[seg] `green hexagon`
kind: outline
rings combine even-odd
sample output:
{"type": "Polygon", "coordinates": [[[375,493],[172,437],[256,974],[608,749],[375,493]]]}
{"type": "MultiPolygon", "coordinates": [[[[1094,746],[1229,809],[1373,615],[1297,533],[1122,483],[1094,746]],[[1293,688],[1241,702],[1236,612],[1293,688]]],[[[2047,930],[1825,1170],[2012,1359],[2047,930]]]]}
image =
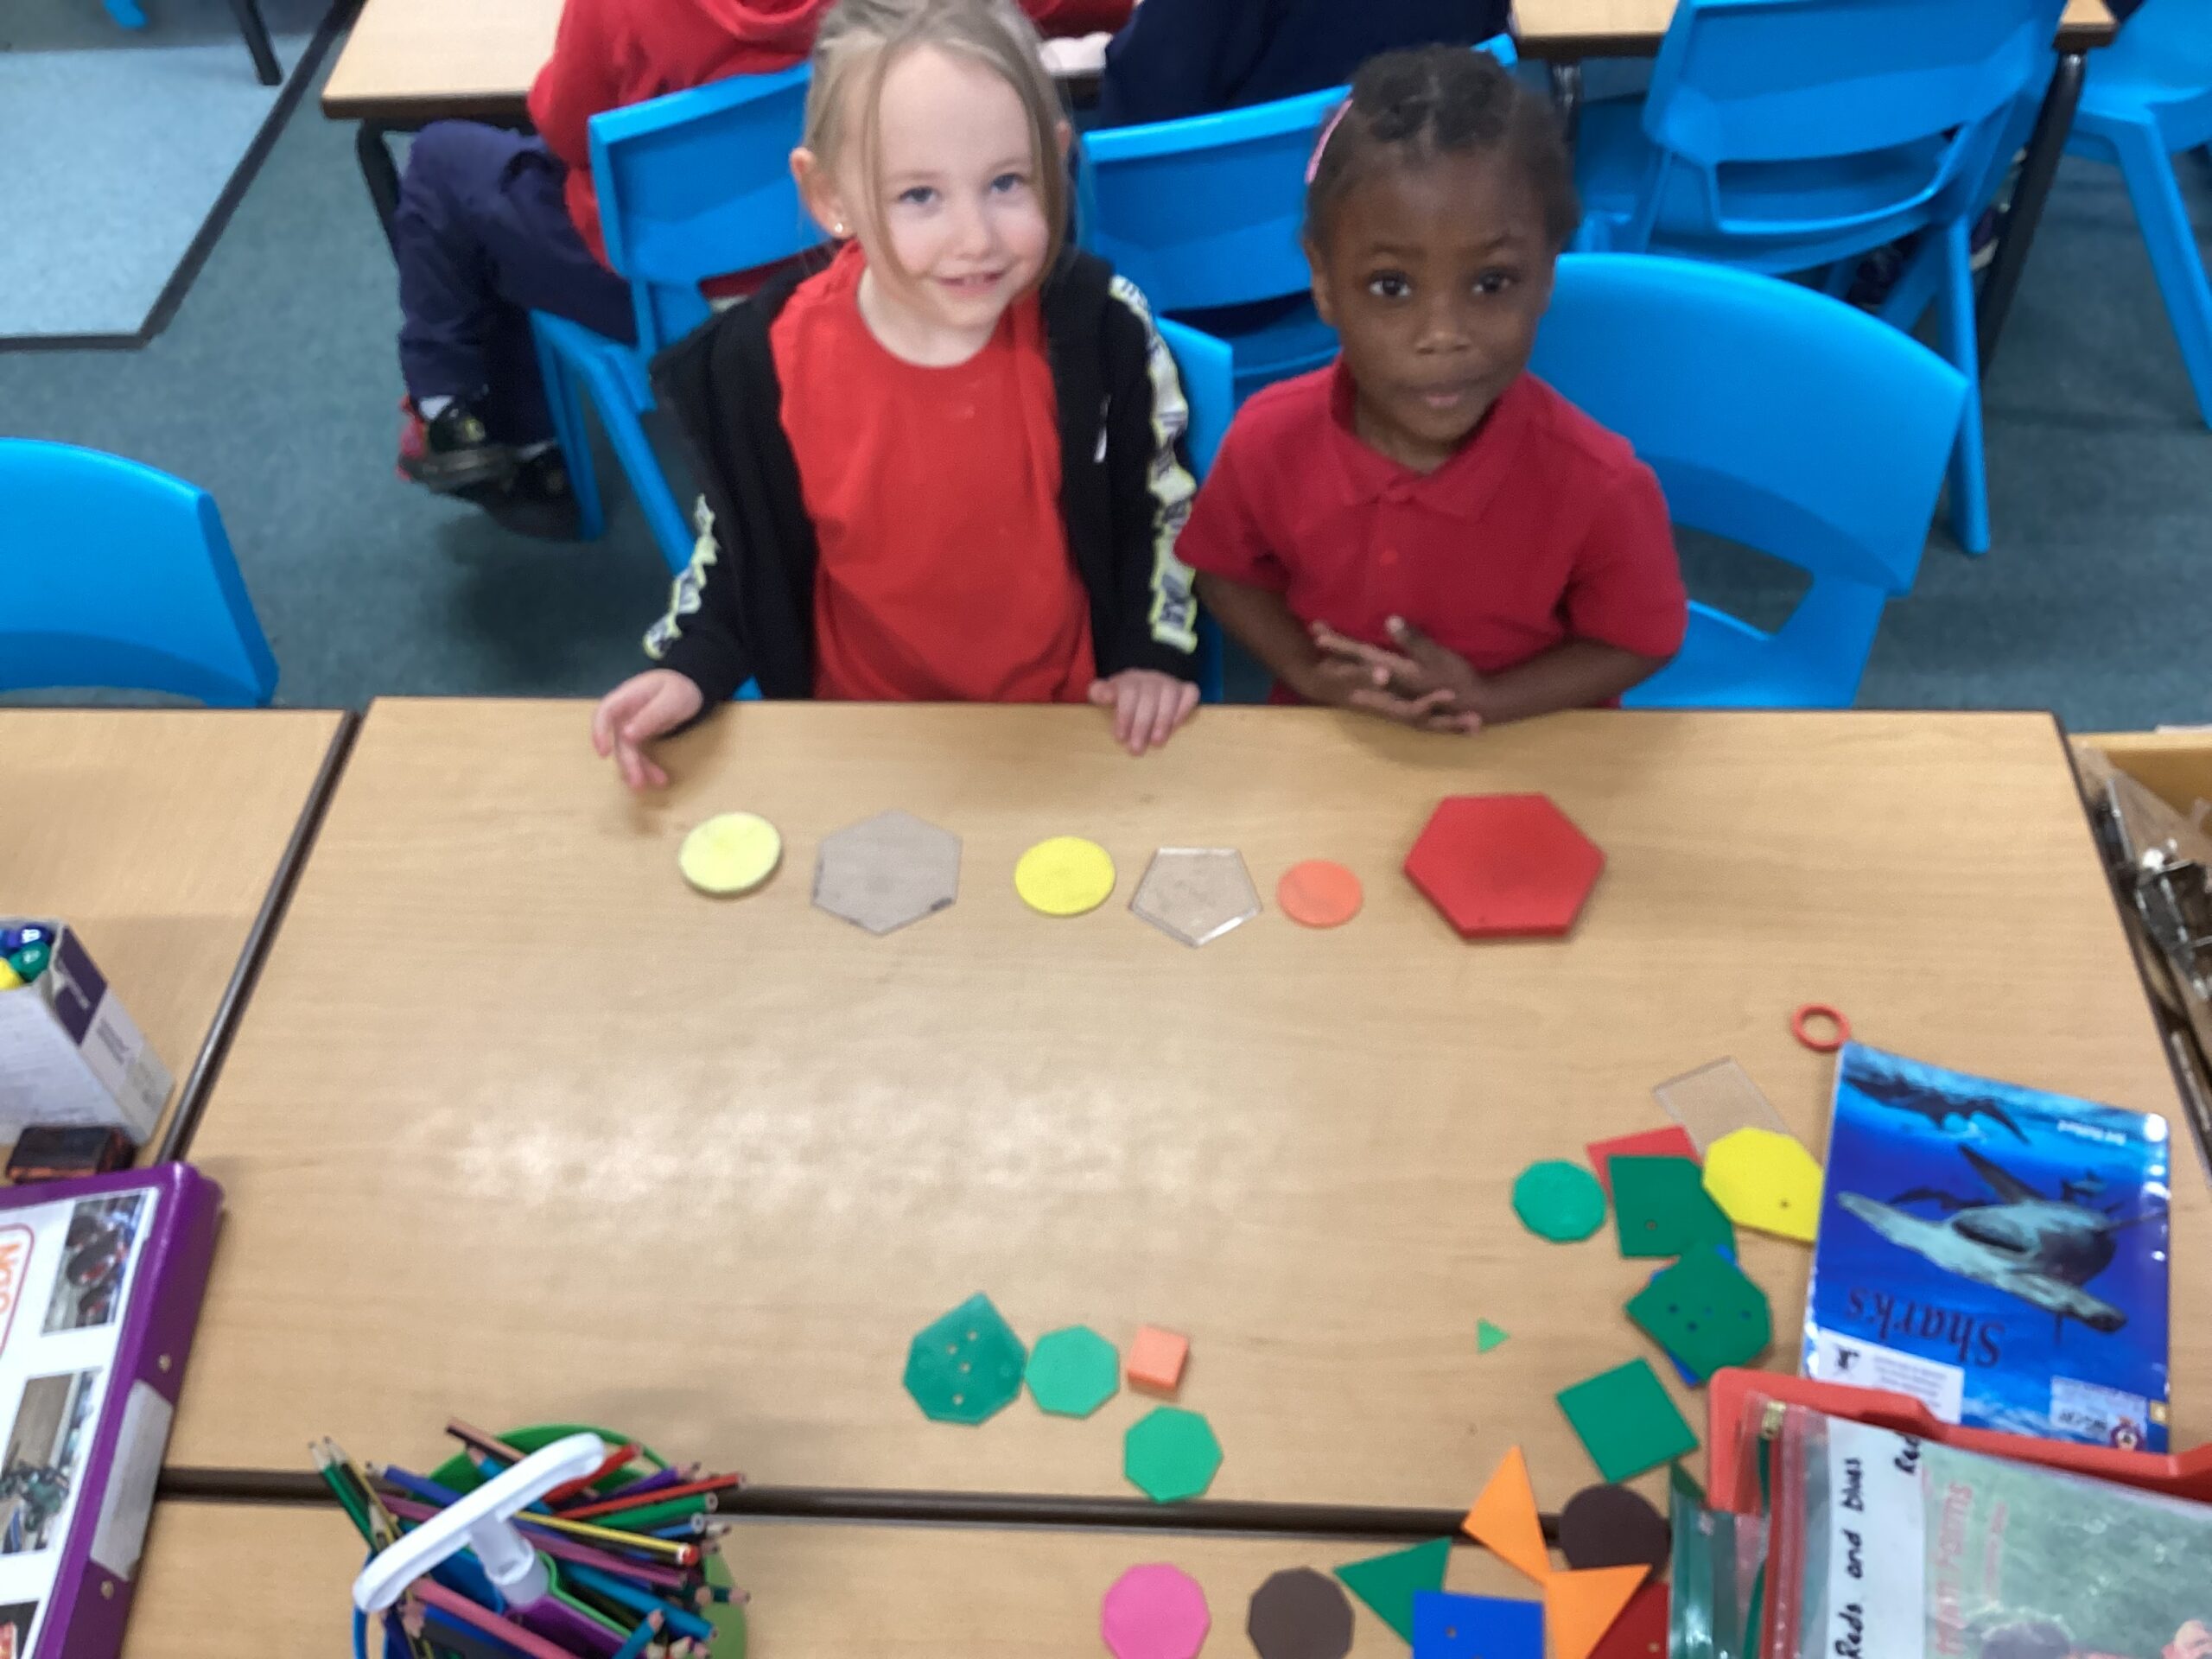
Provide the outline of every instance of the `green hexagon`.
{"type": "Polygon", "coordinates": [[[1030,1355],[1027,1375],[1028,1386],[1039,1408],[1049,1413],[1078,1418],[1088,1417],[1116,1393],[1119,1379],[1119,1356],[1114,1345],[1090,1328],[1077,1325],[1039,1337],[1030,1355]]]}
{"type": "Polygon", "coordinates": [[[937,1421],[976,1424],[983,1421],[1012,1402],[1020,1392],[1027,1355],[1022,1344],[986,1296],[978,1294],[919,1332],[912,1340],[903,1381],[906,1389],[928,1417],[937,1421]]]}
{"type": "Polygon", "coordinates": [[[1194,1497],[1204,1493],[1224,1459],[1221,1446],[1206,1419],[1196,1413],[1173,1406],[1155,1408],[1128,1428],[1125,1441],[1125,1476],[1157,1503],[1169,1503],[1194,1497]]]}

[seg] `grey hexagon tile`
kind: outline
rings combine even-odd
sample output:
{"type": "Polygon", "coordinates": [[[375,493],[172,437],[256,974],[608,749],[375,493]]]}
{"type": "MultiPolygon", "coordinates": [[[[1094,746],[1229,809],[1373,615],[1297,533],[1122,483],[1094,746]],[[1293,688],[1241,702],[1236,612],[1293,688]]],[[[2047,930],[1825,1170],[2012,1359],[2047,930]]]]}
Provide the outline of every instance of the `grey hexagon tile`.
{"type": "Polygon", "coordinates": [[[880,937],[950,906],[957,899],[961,844],[957,836],[902,810],[890,810],[825,836],[817,853],[812,898],[814,905],[880,937]]]}
{"type": "Polygon", "coordinates": [[[1261,902],[1240,853],[1233,849],[1167,849],[1157,850],[1131,901],[1132,912],[1189,946],[1203,946],[1261,913],[1261,902]]]}

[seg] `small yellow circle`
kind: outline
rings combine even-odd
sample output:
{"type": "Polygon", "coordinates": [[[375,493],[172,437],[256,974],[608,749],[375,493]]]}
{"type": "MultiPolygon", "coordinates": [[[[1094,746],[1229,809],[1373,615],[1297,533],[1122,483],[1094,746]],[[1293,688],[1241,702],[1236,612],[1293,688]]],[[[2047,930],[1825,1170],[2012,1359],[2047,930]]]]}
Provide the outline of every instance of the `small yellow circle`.
{"type": "Polygon", "coordinates": [[[1058,836],[1035,844],[1020,857],[1014,872],[1014,885],[1020,898],[1034,910],[1049,916],[1069,917],[1085,913],[1103,904],[1114,890],[1116,872],[1109,854],[1096,843],[1079,837],[1058,836]]]}
{"type": "Polygon", "coordinates": [[[755,889],[767,880],[779,863],[782,846],[779,832],[764,818],[748,812],[734,812],[711,817],[694,828],[684,839],[679,855],[679,867],[686,880],[701,892],[715,895],[741,894],[755,889]]]}

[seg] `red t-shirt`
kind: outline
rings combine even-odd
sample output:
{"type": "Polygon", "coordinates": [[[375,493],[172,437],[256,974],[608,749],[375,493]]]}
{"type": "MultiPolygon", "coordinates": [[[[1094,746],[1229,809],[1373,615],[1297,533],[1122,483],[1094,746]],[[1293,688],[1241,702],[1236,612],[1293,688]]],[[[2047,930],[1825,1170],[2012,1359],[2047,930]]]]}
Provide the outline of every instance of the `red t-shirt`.
{"type": "Polygon", "coordinates": [[[781,389],[781,416],[819,548],[813,603],[816,696],[838,700],[1026,702],[1082,701],[1095,677],[1088,595],[1072,563],[1059,506],[1061,461],[1055,391],[1035,296],[1010,306],[991,340],[969,361],[949,368],[917,366],[894,356],[867,328],[856,295],[865,261],[856,244],[845,246],[828,268],[798,288],[768,331],[781,389]]]}
{"type": "Polygon", "coordinates": [[[1351,381],[1340,364],[1267,387],[1238,411],[1177,544],[1178,556],[1196,569],[1281,594],[1297,618],[1389,649],[1386,620],[1401,616],[1486,674],[1511,668],[1569,639],[1591,639],[1659,658],[1678,651],[1687,627],[1687,601],[1666,506],[1656,478],[1623,438],[1600,426],[1531,374],[1515,380],[1462,448],[1433,474],[1420,474],[1368,447],[1351,430],[1351,381]]]}

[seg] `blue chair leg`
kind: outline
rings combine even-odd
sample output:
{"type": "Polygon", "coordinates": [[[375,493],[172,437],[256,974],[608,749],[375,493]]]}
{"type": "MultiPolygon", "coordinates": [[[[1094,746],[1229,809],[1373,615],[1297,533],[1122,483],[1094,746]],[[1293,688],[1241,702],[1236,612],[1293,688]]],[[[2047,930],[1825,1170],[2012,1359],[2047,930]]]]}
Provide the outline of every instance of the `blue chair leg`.
{"type": "Polygon", "coordinates": [[[136,0],[103,0],[112,22],[127,29],[142,30],[148,27],[148,19],[136,0]]]}
{"type": "Polygon", "coordinates": [[[2212,291],[2170,157],[2152,127],[2130,125],[2112,133],[2113,142],[2179,348],[2205,423],[2212,426],[2212,291]]]}
{"type": "Polygon", "coordinates": [[[1990,535],[1974,280],[1970,264],[1969,229],[1963,219],[1928,233],[1942,240],[1939,332],[1942,355],[1967,378],[1967,390],[1950,472],[1950,514],[1955,537],[1965,551],[1976,556],[1988,552],[1990,535]]]}
{"type": "Polygon", "coordinates": [[[613,375],[594,373],[592,390],[601,412],[601,422],[647,520],[649,529],[672,574],[680,574],[690,563],[696,539],[689,518],[677,501],[658,456],[626,393],[613,375]]]}
{"type": "Polygon", "coordinates": [[[597,482],[585,415],[581,379],[560,352],[551,346],[543,331],[535,330],[537,357],[545,395],[579,512],[581,535],[594,541],[605,534],[605,521],[602,501],[597,482]]]}
{"type": "Polygon", "coordinates": [[[1835,261],[1828,267],[1822,278],[1821,291],[1828,297],[1840,301],[1846,299],[1855,278],[1861,259],[1856,256],[1835,261]]]}

